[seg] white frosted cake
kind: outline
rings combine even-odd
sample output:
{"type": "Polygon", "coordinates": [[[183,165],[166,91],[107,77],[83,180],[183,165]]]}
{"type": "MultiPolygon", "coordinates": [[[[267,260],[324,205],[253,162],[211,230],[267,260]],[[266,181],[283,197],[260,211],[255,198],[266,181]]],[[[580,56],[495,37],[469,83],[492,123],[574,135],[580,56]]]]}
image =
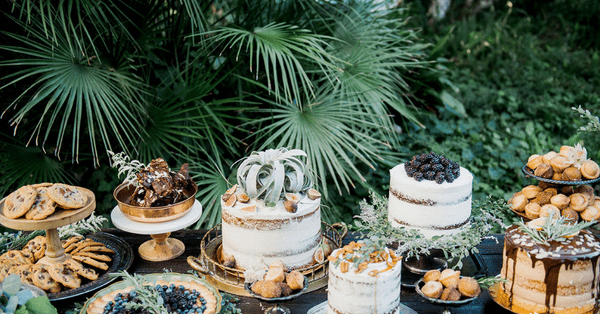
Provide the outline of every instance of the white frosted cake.
{"type": "Polygon", "coordinates": [[[261,269],[276,261],[281,261],[287,269],[295,269],[309,266],[315,262],[315,255],[322,241],[321,227],[320,194],[315,190],[310,188],[311,182],[304,172],[305,165],[297,157],[306,155],[302,150],[277,149],[263,152],[255,152],[241,162],[237,174],[238,184],[226,192],[221,199],[222,215],[222,246],[221,257],[225,266],[246,270],[261,269]]]}
{"type": "MultiPolygon", "coordinates": [[[[374,250],[381,258],[369,258],[369,250],[362,254],[356,246],[366,244],[358,243],[352,243],[345,247],[334,251],[329,257],[328,299],[327,314],[345,314],[384,313],[388,314],[399,313],[401,286],[401,258],[388,249],[374,250]],[[346,260],[363,256],[364,262],[360,262],[357,266],[346,260]],[[354,253],[349,253],[343,258],[342,254],[347,247],[353,249],[354,253]]],[[[363,250],[370,245],[367,243],[363,250]]]]}
{"type": "MultiPolygon", "coordinates": [[[[443,175],[436,175],[434,180],[423,178],[416,178],[419,170],[413,166],[407,174],[406,168],[410,163],[400,164],[390,170],[390,181],[388,215],[388,219],[394,227],[403,227],[409,229],[416,229],[429,239],[434,236],[451,235],[458,233],[469,223],[471,214],[472,186],[473,176],[467,169],[460,167],[455,163],[448,161],[447,165],[440,164],[442,171],[437,167],[438,172],[443,175]]],[[[422,163],[428,163],[427,159],[422,163]]]]}
{"type": "Polygon", "coordinates": [[[224,254],[233,256],[237,267],[243,269],[256,269],[272,263],[278,260],[282,261],[286,267],[291,269],[309,265],[313,262],[313,256],[321,241],[321,225],[320,198],[312,200],[305,196],[299,201],[296,213],[287,212],[284,208],[283,201],[278,202],[275,207],[267,207],[262,200],[251,199],[246,203],[237,202],[234,206],[226,206],[222,200],[222,249],[224,254]],[[256,206],[256,212],[249,212],[242,209],[251,206],[256,206]]]}

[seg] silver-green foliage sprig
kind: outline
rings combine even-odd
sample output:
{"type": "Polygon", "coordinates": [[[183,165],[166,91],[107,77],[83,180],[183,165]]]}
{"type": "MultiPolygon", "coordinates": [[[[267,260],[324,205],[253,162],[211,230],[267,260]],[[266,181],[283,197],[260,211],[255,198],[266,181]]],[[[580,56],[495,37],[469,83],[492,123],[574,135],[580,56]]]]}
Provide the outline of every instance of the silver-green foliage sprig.
{"type": "Polygon", "coordinates": [[[307,174],[306,164],[298,157],[307,157],[307,155],[303,150],[295,149],[280,148],[278,149],[270,149],[260,152],[254,152],[249,156],[239,161],[240,163],[237,173],[237,180],[239,184],[250,198],[263,199],[267,206],[274,206],[285,193],[295,193],[308,190],[312,186],[312,181],[307,174]]]}
{"type": "Polygon", "coordinates": [[[501,219],[494,214],[504,212],[508,209],[505,201],[500,199],[493,199],[489,198],[481,201],[474,201],[469,226],[457,234],[452,235],[436,236],[427,239],[422,233],[415,229],[397,228],[392,226],[388,219],[388,199],[371,191],[372,202],[368,204],[367,200],[360,201],[361,214],[354,217],[359,219],[355,220],[356,229],[368,238],[376,237],[389,243],[398,242],[396,252],[403,255],[407,258],[412,256],[429,255],[432,249],[440,249],[446,258],[457,258],[456,268],[462,267],[462,258],[479,251],[476,247],[484,238],[497,239],[488,235],[494,224],[505,227],[501,219]]]}
{"type": "Polygon", "coordinates": [[[146,165],[137,160],[133,160],[124,152],[116,154],[109,150],[107,152],[110,156],[112,160],[112,167],[118,169],[118,175],[120,178],[122,174],[126,174],[125,175],[124,183],[127,183],[137,187],[138,184],[136,174],[146,167],[146,165]]]}
{"type": "Polygon", "coordinates": [[[586,126],[579,127],[581,131],[594,132],[600,132],[600,120],[598,116],[595,116],[591,114],[589,110],[585,110],[579,106],[578,108],[572,107],[573,110],[577,111],[580,115],[580,117],[585,119],[589,121],[588,122],[586,126]]]}
{"type": "Polygon", "coordinates": [[[576,234],[582,230],[591,226],[598,221],[582,222],[578,222],[574,223],[570,221],[568,217],[563,216],[556,218],[551,214],[538,229],[530,226],[526,223],[522,221],[516,223],[520,230],[529,236],[534,241],[539,244],[549,245],[549,241],[560,241],[565,240],[567,236],[576,234]]]}
{"type": "Polygon", "coordinates": [[[136,293],[136,299],[140,302],[129,302],[124,306],[129,309],[138,310],[144,309],[151,313],[158,314],[165,314],[169,313],[164,305],[164,301],[160,293],[156,290],[155,290],[153,285],[148,285],[142,275],[134,274],[133,276],[126,271],[120,271],[117,273],[110,274],[110,276],[114,276],[122,278],[124,282],[133,287],[133,289],[136,293]]]}

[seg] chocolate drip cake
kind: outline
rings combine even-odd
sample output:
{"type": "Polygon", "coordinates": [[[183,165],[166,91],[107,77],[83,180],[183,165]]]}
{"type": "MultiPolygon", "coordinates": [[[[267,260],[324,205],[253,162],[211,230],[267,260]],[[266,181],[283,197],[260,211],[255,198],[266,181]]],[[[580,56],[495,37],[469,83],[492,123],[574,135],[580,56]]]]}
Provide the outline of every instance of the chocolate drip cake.
{"type": "Polygon", "coordinates": [[[507,280],[498,290],[498,301],[516,313],[540,313],[569,314],[594,313],[598,299],[599,270],[598,259],[600,252],[600,242],[587,230],[582,230],[577,234],[567,239],[554,240],[544,244],[535,241],[526,233],[516,226],[511,226],[506,233],[504,243],[503,265],[501,271],[501,277],[507,280]]]}

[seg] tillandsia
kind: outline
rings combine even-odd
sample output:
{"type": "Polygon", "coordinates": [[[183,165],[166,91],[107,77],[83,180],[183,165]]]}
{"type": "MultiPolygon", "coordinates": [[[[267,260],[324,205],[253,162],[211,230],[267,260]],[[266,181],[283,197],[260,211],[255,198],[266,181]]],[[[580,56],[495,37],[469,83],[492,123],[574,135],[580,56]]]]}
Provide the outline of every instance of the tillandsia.
{"type": "Polygon", "coordinates": [[[397,228],[392,226],[387,218],[388,198],[378,195],[371,191],[372,204],[364,200],[360,202],[361,214],[354,217],[359,218],[355,220],[356,230],[361,232],[363,236],[369,238],[376,237],[388,243],[398,242],[397,253],[409,257],[423,255],[429,255],[432,249],[440,249],[446,258],[456,258],[456,267],[462,267],[462,259],[472,253],[478,252],[476,246],[480,244],[483,239],[487,238],[490,231],[495,223],[505,227],[501,219],[493,214],[506,211],[507,206],[503,200],[488,198],[482,201],[474,201],[469,226],[462,231],[454,235],[437,236],[427,239],[422,233],[415,229],[397,228]]]}
{"type": "Polygon", "coordinates": [[[146,167],[146,165],[137,160],[131,160],[129,156],[124,152],[116,154],[109,150],[107,152],[110,156],[112,160],[112,167],[118,169],[118,174],[119,178],[122,174],[125,174],[124,184],[125,182],[134,186],[138,186],[138,182],[136,177],[136,173],[141,172],[139,171],[146,167]]]}
{"type": "Polygon", "coordinates": [[[307,155],[303,150],[295,149],[280,148],[278,149],[270,149],[260,152],[254,152],[249,156],[240,160],[240,164],[237,173],[237,179],[238,183],[250,198],[263,199],[267,206],[275,206],[280,199],[287,193],[306,192],[312,185],[312,181],[307,172],[306,164],[299,157],[307,157],[307,155]]]}
{"type": "Polygon", "coordinates": [[[572,222],[569,217],[563,216],[554,218],[554,213],[551,213],[550,216],[536,219],[526,223],[522,220],[516,223],[520,230],[529,236],[534,241],[539,244],[549,245],[549,241],[561,241],[567,238],[578,234],[583,229],[588,228],[597,222],[595,220],[588,222],[572,222]]]}

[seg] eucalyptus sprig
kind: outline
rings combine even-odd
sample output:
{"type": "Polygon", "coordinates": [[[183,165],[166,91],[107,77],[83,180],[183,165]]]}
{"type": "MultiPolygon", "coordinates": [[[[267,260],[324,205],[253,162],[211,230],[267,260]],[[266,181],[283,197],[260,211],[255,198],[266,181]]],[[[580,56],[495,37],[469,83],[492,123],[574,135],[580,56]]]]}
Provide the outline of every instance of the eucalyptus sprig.
{"type": "Polygon", "coordinates": [[[534,241],[539,244],[549,245],[549,241],[561,241],[566,239],[566,237],[579,233],[581,230],[589,227],[596,223],[596,221],[584,222],[576,222],[574,223],[567,218],[569,217],[562,216],[555,219],[553,212],[548,218],[537,218],[540,219],[544,219],[542,224],[537,228],[526,223],[522,220],[516,223],[520,230],[529,236],[534,241]]]}
{"type": "Polygon", "coordinates": [[[491,277],[484,277],[477,279],[477,281],[482,289],[488,289],[498,283],[506,283],[508,280],[499,276],[495,276],[491,277]]]}
{"type": "Polygon", "coordinates": [[[136,179],[136,173],[141,172],[139,171],[146,167],[146,165],[137,160],[131,160],[129,156],[124,152],[116,154],[108,149],[107,152],[110,156],[112,160],[112,167],[118,169],[118,175],[120,178],[122,174],[125,174],[124,182],[135,186],[139,185],[136,179]]]}
{"type": "Polygon", "coordinates": [[[488,198],[482,201],[474,201],[469,226],[462,231],[454,235],[437,236],[427,239],[422,233],[415,229],[397,228],[392,226],[388,219],[388,199],[371,191],[372,204],[364,200],[360,202],[361,214],[356,216],[355,229],[363,234],[361,235],[368,238],[377,237],[388,243],[399,242],[397,252],[408,257],[422,255],[429,255],[432,249],[440,249],[446,258],[457,258],[456,267],[462,267],[462,258],[479,251],[476,246],[480,244],[482,239],[486,238],[494,223],[504,226],[501,218],[496,217],[493,213],[500,213],[506,211],[507,206],[504,200],[488,198]]]}
{"type": "Polygon", "coordinates": [[[600,120],[598,116],[595,116],[591,114],[589,110],[585,110],[579,106],[578,108],[572,107],[573,110],[577,111],[580,115],[580,117],[585,119],[588,120],[587,126],[580,127],[581,132],[582,131],[593,132],[600,132],[600,120]]]}

